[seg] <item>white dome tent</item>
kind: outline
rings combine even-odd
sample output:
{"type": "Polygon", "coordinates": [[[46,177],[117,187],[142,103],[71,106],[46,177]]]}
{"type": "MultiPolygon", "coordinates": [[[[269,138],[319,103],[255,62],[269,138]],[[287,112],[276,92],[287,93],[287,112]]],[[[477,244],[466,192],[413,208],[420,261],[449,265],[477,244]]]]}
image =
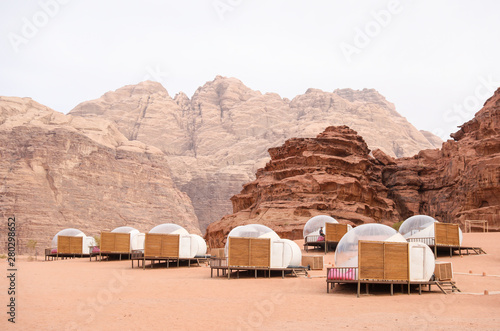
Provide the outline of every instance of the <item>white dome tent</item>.
{"type": "MultiPolygon", "coordinates": [[[[400,227],[399,232],[409,241],[415,242],[418,241],[423,242],[429,245],[434,245],[435,237],[435,229],[436,223],[443,224],[431,217],[426,215],[416,215],[410,217],[403,222],[400,227]]],[[[458,226],[458,244],[462,246],[463,235],[461,230],[458,226]]]]}
{"type": "Polygon", "coordinates": [[[204,257],[207,252],[207,246],[205,240],[201,236],[194,234],[189,234],[187,230],[180,226],[176,224],[170,223],[165,223],[156,226],[149,231],[149,234],[175,234],[179,235],[179,258],[187,258],[204,257]]]}
{"type": "Polygon", "coordinates": [[[358,241],[361,240],[384,241],[397,242],[406,242],[403,236],[399,235],[396,230],[386,225],[380,224],[372,223],[370,224],[364,224],[356,227],[345,235],[340,241],[336,249],[335,256],[335,266],[340,267],[358,267],[358,241]]]}
{"type": "Polygon", "coordinates": [[[335,266],[342,268],[356,268],[359,266],[358,255],[359,241],[387,242],[390,243],[404,243],[408,245],[409,260],[410,266],[409,275],[410,281],[429,281],[432,276],[434,271],[435,261],[434,255],[432,251],[426,244],[417,242],[407,243],[404,237],[391,227],[380,224],[365,224],[355,228],[344,236],[339,243],[335,255],[335,266]]]}
{"type": "Polygon", "coordinates": [[[120,233],[129,234],[130,236],[130,251],[135,250],[140,250],[144,249],[144,244],[145,234],[140,232],[136,229],[132,227],[127,226],[124,226],[116,228],[110,232],[113,233],[120,233]]]}
{"type": "Polygon", "coordinates": [[[241,269],[246,270],[282,270],[284,276],[284,270],[288,268],[299,268],[302,260],[302,254],[300,248],[294,241],[286,239],[281,239],[273,230],[266,226],[259,224],[251,224],[236,227],[229,232],[225,247],[226,259],[229,269],[237,270],[241,269]]]}
{"type": "Polygon", "coordinates": [[[326,254],[331,246],[336,247],[337,244],[343,236],[346,233],[352,229],[352,226],[348,224],[341,224],[331,216],[323,215],[318,215],[309,219],[306,223],[303,230],[304,244],[304,248],[307,252],[310,246],[317,248],[324,248],[326,254]],[[322,228],[322,233],[319,232],[322,228]]]}
{"type": "Polygon", "coordinates": [[[51,255],[56,254],[60,255],[71,254],[76,255],[80,254],[87,255],[92,253],[92,247],[96,246],[96,242],[94,238],[86,235],[81,231],[77,229],[73,228],[68,228],[58,232],[53,238],[51,244],[51,255]],[[72,251],[67,251],[61,250],[60,245],[58,248],[59,242],[59,237],[81,238],[81,250],[79,249],[80,247],[72,247],[72,251]],[[76,248],[76,251],[73,249],[76,248]]]}
{"type": "Polygon", "coordinates": [[[305,241],[316,241],[320,228],[325,228],[325,223],[329,223],[338,224],[338,222],[332,217],[325,215],[318,215],[309,219],[306,223],[303,230],[303,236],[305,241]],[[314,240],[308,240],[308,238],[312,238],[314,240]]]}

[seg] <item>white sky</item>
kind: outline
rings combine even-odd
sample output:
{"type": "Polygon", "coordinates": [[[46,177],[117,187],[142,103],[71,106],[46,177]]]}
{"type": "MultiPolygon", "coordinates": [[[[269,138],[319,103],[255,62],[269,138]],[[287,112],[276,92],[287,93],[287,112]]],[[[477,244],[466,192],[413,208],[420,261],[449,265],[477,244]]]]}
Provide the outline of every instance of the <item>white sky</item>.
{"type": "Polygon", "coordinates": [[[58,111],[67,112],[80,102],[97,98],[108,91],[148,79],[160,81],[172,97],[181,90],[191,97],[196,88],[220,75],[239,78],[247,87],[264,92],[275,92],[290,99],[311,87],[329,91],[339,88],[374,88],[396,105],[397,110],[419,129],[429,130],[445,138],[461,124],[470,119],[500,84],[500,1],[472,1],[456,0],[442,1],[410,0],[359,1],[211,0],[187,1],[146,1],[40,0],[36,1],[1,1],[0,9],[0,95],[29,97],[58,111]],[[381,13],[379,19],[386,19],[382,24],[378,23],[373,13],[381,13]],[[362,39],[358,31],[366,31],[370,35],[362,39]],[[342,48],[352,51],[351,55],[345,55],[342,48]]]}

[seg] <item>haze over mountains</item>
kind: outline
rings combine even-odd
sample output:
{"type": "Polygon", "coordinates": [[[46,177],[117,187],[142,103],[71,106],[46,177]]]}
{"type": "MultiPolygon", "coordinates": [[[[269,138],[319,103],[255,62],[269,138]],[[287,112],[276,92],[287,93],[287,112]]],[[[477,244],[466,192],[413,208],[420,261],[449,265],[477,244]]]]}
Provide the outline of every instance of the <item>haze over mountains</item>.
{"type": "Polygon", "coordinates": [[[176,185],[191,198],[202,231],[211,223],[232,212],[230,198],[241,190],[242,185],[253,180],[257,169],[263,167],[269,159],[268,148],[279,146],[287,139],[294,137],[314,137],[328,127],[334,125],[347,125],[362,135],[371,150],[380,149],[389,155],[396,157],[411,156],[423,149],[440,148],[442,141],[431,133],[418,130],[396,111],[395,106],[373,89],[359,91],[344,89],[327,92],[309,88],[306,93],[289,100],[274,93],[263,94],[247,87],[237,79],[218,76],[198,89],[191,98],[181,92],[172,98],[161,84],[149,81],[123,87],[115,91],[106,93],[99,99],[83,102],[69,113],[74,116],[108,120],[114,123],[120,132],[131,141],[137,140],[156,147],[165,153],[176,185]]]}

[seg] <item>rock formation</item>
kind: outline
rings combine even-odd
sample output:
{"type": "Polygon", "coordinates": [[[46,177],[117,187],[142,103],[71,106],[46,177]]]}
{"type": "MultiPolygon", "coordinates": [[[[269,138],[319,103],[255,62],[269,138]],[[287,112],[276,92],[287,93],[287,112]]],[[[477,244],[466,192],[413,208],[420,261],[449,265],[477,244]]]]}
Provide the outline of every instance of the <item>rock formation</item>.
{"type": "Polygon", "coordinates": [[[0,97],[0,200],[1,208],[0,243],[5,247],[7,218],[15,214],[21,247],[30,239],[36,240],[39,247],[46,247],[52,238],[59,230],[69,227],[75,227],[91,235],[123,225],[133,226],[142,231],[146,231],[163,222],[175,222],[194,233],[200,233],[199,226],[189,197],[177,189],[172,181],[165,155],[158,149],[137,141],[130,141],[118,131],[113,124],[102,119],[86,119],[56,112],[28,98],[0,97]]]}
{"type": "Polygon", "coordinates": [[[383,171],[383,183],[389,190],[389,195],[396,203],[399,213],[404,218],[416,214],[426,214],[434,217],[441,221],[463,224],[465,220],[487,220],[491,230],[500,231],[500,88],[485,104],[472,120],[467,122],[461,126],[460,130],[451,135],[454,140],[444,142],[441,150],[423,150],[414,157],[397,159],[396,164],[386,166],[383,171]]]}
{"type": "Polygon", "coordinates": [[[206,238],[212,247],[218,247],[222,245],[229,231],[237,225],[256,223],[264,224],[275,230],[279,235],[292,239],[302,238],[302,230],[305,223],[310,217],[321,214],[329,214],[341,222],[356,225],[375,222],[391,224],[401,219],[392,200],[387,198],[387,189],[383,186],[381,177],[382,165],[371,157],[365,141],[353,130],[345,126],[328,128],[315,138],[294,138],[286,141],[283,146],[269,149],[271,159],[266,166],[258,171],[256,180],[245,185],[241,193],[232,197],[233,213],[208,226],[206,238]]]}
{"type": "Polygon", "coordinates": [[[379,148],[392,157],[410,156],[425,148],[433,148],[441,144],[438,137],[421,133],[396,112],[395,107],[374,90],[357,91],[346,89],[329,92],[312,89],[290,101],[274,93],[263,94],[247,87],[238,79],[219,77],[197,89],[191,99],[182,92],[171,98],[166,90],[158,83],[148,82],[127,86],[105,94],[101,98],[80,104],[71,111],[72,115],[89,118],[96,117],[108,119],[115,123],[118,129],[130,140],[138,140],[157,147],[167,154],[173,177],[178,187],[189,195],[195,208],[202,230],[210,223],[231,212],[230,197],[240,191],[242,185],[254,179],[256,170],[264,165],[269,159],[267,148],[281,145],[287,139],[294,137],[312,137],[332,125],[348,125],[359,132],[366,140],[371,149],[379,148]]]}
{"type": "Polygon", "coordinates": [[[490,230],[500,231],[500,88],[471,121],[464,124],[441,149],[422,150],[416,156],[396,159],[378,149],[372,152],[373,158],[369,157],[369,150],[361,137],[348,127],[330,127],[314,139],[290,139],[282,147],[269,149],[271,160],[264,169],[259,169],[256,180],[246,185],[240,194],[233,196],[233,213],[210,225],[207,230],[206,238],[213,247],[221,246],[230,230],[239,224],[258,223],[270,226],[281,236],[293,239],[301,237],[304,224],[312,215],[327,214],[344,223],[358,224],[370,222],[393,223],[417,214],[427,214],[442,222],[459,223],[463,226],[464,220],[488,220],[490,230]]]}

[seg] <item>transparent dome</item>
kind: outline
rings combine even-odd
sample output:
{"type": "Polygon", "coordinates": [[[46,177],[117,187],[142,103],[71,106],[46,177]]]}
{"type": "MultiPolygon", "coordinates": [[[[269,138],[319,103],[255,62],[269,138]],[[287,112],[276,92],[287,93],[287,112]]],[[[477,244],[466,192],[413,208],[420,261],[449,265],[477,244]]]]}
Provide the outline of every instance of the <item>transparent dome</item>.
{"type": "Polygon", "coordinates": [[[170,223],[165,223],[156,226],[149,231],[149,233],[170,234],[180,234],[185,235],[189,234],[187,230],[186,230],[182,227],[176,224],[170,223]]]}
{"type": "Polygon", "coordinates": [[[401,242],[406,242],[403,236],[398,233],[394,228],[381,224],[375,224],[363,224],[346,233],[339,242],[335,254],[335,267],[357,267],[358,247],[358,241],[361,240],[386,241],[401,242]]]}
{"type": "Polygon", "coordinates": [[[319,216],[315,216],[308,220],[304,227],[303,232],[303,237],[305,238],[310,235],[319,235],[319,230],[321,227],[325,228],[325,223],[338,223],[334,218],[326,215],[317,215],[319,216]]]}
{"type": "Polygon", "coordinates": [[[68,228],[58,232],[53,238],[52,241],[52,248],[57,248],[57,243],[58,243],[57,239],[59,235],[64,236],[76,236],[85,237],[85,234],[81,231],[77,229],[73,228],[68,228]]]}
{"type": "Polygon", "coordinates": [[[278,235],[273,230],[266,226],[259,224],[247,224],[249,225],[238,226],[232,229],[228,235],[228,237],[242,237],[261,238],[265,238],[280,239],[278,235]]]}
{"type": "Polygon", "coordinates": [[[399,229],[399,233],[403,235],[406,239],[407,238],[420,231],[428,227],[437,221],[433,218],[429,216],[423,215],[416,215],[408,218],[402,223],[399,229]]]}

